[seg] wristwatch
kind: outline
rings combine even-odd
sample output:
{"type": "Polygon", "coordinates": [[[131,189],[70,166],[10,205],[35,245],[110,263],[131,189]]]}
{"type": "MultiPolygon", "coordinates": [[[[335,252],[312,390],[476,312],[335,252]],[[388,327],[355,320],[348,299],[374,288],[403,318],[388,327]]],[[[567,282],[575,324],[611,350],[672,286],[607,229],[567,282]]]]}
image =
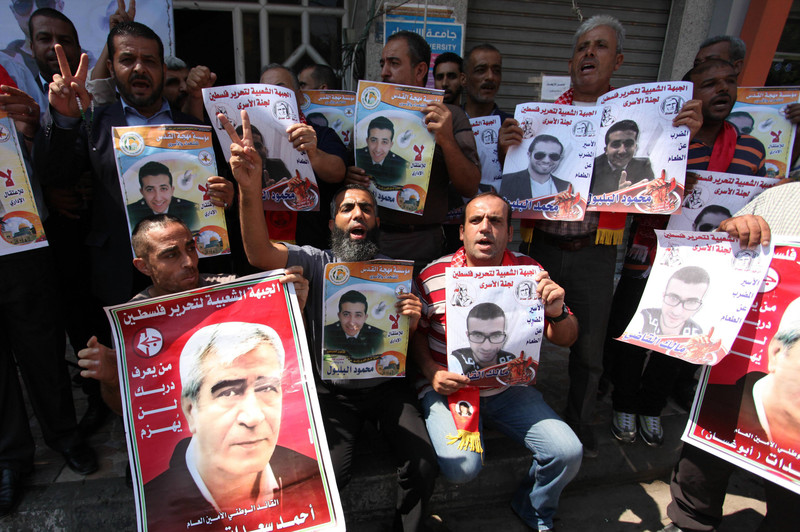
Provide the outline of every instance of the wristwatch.
{"type": "Polygon", "coordinates": [[[569,316],[569,310],[565,303],[562,306],[562,312],[559,316],[551,317],[545,316],[546,320],[551,323],[557,323],[562,321],[569,316]]]}

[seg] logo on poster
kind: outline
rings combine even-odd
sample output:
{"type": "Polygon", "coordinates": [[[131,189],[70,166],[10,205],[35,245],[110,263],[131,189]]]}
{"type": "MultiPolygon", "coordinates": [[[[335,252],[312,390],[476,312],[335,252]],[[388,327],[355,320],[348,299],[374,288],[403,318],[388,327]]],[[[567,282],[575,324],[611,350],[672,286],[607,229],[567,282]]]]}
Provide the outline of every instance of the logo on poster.
{"type": "Polygon", "coordinates": [[[365,109],[369,110],[373,109],[377,107],[381,100],[381,95],[379,89],[375,87],[369,87],[361,94],[361,103],[365,109]]]}
{"type": "Polygon", "coordinates": [[[10,137],[10,130],[5,126],[6,125],[0,124],[0,142],[6,142],[10,137]]]}
{"type": "Polygon", "coordinates": [[[329,279],[331,283],[337,286],[341,285],[345,283],[349,280],[350,274],[349,268],[342,264],[340,264],[335,266],[330,270],[329,275],[329,279]]]}
{"type": "Polygon", "coordinates": [[[145,145],[143,137],[139,134],[135,132],[126,132],[120,139],[120,150],[126,155],[131,157],[140,155],[144,150],[145,145]]]}
{"type": "Polygon", "coordinates": [[[151,358],[157,355],[161,350],[163,346],[163,338],[161,333],[156,329],[147,327],[141,330],[134,336],[134,352],[141,357],[146,358],[151,358]]]}
{"type": "Polygon", "coordinates": [[[199,152],[198,157],[198,158],[200,162],[203,166],[209,166],[213,163],[213,159],[211,155],[208,151],[204,150],[199,152]]]}
{"type": "Polygon", "coordinates": [[[773,290],[777,287],[780,282],[780,277],[776,270],[771,267],[770,266],[759,288],[759,293],[764,293],[769,292],[773,290]]]}

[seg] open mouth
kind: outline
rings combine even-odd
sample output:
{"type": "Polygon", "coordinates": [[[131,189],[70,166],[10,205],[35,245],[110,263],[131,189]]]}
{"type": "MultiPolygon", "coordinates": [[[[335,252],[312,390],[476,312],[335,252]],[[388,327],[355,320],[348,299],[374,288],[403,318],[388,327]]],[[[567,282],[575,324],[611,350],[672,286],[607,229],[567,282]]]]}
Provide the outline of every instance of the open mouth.
{"type": "Polygon", "coordinates": [[[361,239],[365,237],[367,233],[366,227],[359,225],[350,228],[349,233],[351,238],[356,239],[361,239]]]}
{"type": "Polygon", "coordinates": [[[588,61],[589,62],[585,62],[580,65],[580,72],[584,72],[591,71],[596,69],[596,64],[595,66],[594,62],[588,61]]]}

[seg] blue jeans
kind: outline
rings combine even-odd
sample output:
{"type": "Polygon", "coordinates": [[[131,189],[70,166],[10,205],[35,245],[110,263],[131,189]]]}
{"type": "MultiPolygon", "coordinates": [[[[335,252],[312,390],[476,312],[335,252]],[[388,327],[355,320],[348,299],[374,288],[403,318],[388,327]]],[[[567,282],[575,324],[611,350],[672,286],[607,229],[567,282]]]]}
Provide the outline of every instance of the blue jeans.
{"type": "MultiPolygon", "coordinates": [[[[482,425],[484,420],[527,448],[533,453],[533,460],[527,476],[520,485],[512,501],[512,508],[531,527],[538,530],[551,528],[561,492],[578,472],[582,457],[582,445],[568,425],[564,423],[546,403],[538,390],[529,386],[513,386],[502,393],[480,399],[480,420],[482,425]]],[[[467,482],[477,476],[482,467],[480,454],[472,451],[458,449],[458,444],[448,445],[446,435],[455,435],[457,431],[445,397],[431,390],[421,400],[425,422],[437,456],[441,473],[448,480],[455,483],[467,482]]]]}

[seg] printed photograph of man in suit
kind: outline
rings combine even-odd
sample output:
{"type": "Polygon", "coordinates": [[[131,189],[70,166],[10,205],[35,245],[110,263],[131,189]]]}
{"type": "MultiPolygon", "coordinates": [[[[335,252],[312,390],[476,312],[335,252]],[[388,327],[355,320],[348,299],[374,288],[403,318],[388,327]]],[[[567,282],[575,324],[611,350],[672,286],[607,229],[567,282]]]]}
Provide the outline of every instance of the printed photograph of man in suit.
{"type": "Polygon", "coordinates": [[[129,222],[132,229],[139,221],[149,215],[168,213],[181,219],[189,228],[194,230],[198,229],[197,205],[193,202],[174,196],[174,188],[172,174],[167,166],[157,161],[150,161],[140,167],[138,177],[142,199],[127,206],[129,222]]]}
{"type": "Polygon", "coordinates": [[[367,134],[367,146],[360,148],[356,150],[356,165],[380,183],[394,183],[405,177],[408,161],[391,151],[394,137],[394,125],[391,120],[383,116],[378,116],[370,121],[367,134]]]}
{"type": "Polygon", "coordinates": [[[529,165],[526,169],[502,176],[500,195],[505,197],[509,201],[516,201],[555,195],[567,189],[570,183],[553,175],[560,165],[563,154],[563,145],[555,136],[543,134],[534,138],[528,149],[529,165]]]}
{"type": "Polygon", "coordinates": [[[326,349],[343,349],[354,360],[367,358],[381,353],[381,349],[386,333],[381,329],[366,323],[368,306],[366,296],[362,293],[355,290],[350,290],[342,295],[338,303],[338,321],[324,326],[324,345],[326,349]]]}
{"type": "Polygon", "coordinates": [[[634,157],[638,147],[639,128],[634,120],[623,120],[613,124],[607,131],[605,137],[605,152],[595,159],[590,193],[594,195],[601,195],[628,187],[639,182],[652,180],[654,176],[649,158],[640,158],[634,157]]]}

